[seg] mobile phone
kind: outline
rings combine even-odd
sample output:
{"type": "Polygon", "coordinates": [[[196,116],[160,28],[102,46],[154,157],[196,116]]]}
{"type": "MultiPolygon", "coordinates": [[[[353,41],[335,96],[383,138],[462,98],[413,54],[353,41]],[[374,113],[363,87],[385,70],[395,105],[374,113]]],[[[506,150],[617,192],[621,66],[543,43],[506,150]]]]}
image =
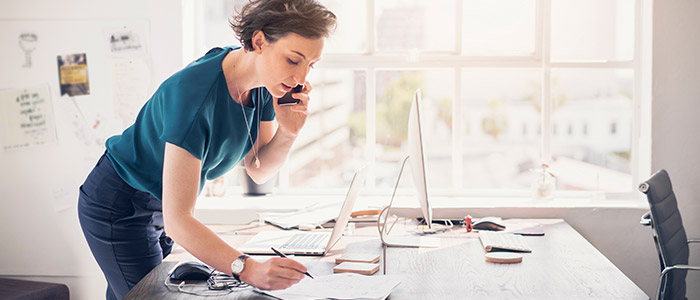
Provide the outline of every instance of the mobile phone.
{"type": "Polygon", "coordinates": [[[293,88],[290,92],[286,93],[283,97],[279,98],[278,103],[281,106],[290,105],[294,105],[298,104],[301,100],[294,98],[292,98],[292,94],[301,92],[304,86],[302,85],[297,85],[297,86],[293,88]]]}

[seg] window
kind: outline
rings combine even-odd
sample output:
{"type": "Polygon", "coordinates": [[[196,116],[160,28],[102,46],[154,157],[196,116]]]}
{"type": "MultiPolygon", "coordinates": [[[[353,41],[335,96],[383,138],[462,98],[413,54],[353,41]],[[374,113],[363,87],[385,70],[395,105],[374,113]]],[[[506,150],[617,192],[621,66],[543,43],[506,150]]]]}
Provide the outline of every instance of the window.
{"type": "MultiPolygon", "coordinates": [[[[495,193],[505,190],[519,191],[528,196],[539,165],[546,162],[557,177],[557,190],[633,194],[634,183],[644,176],[650,145],[641,145],[641,124],[648,121],[640,112],[649,91],[642,88],[644,42],[649,3],[645,0],[502,0],[496,1],[448,0],[435,3],[416,0],[322,0],[338,17],[338,29],[327,42],[323,57],[307,80],[313,83],[311,114],[279,177],[280,189],[343,188],[348,186],[354,171],[363,164],[370,166],[366,191],[386,193],[395,183],[400,165],[407,152],[406,122],[412,94],[418,87],[423,91],[428,181],[432,193],[449,195],[480,191],[495,193]]],[[[197,57],[213,46],[238,43],[227,24],[228,17],[245,1],[191,1],[194,13],[194,43],[188,44],[197,57]]],[[[408,171],[400,186],[409,188],[411,184],[408,171]]]]}

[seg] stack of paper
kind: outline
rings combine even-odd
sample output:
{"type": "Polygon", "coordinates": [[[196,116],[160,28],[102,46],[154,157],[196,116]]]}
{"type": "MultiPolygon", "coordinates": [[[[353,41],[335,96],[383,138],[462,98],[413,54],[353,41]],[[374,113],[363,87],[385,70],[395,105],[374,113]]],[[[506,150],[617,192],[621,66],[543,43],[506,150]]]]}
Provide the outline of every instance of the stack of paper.
{"type": "Polygon", "coordinates": [[[300,224],[317,227],[335,219],[338,215],[343,202],[334,202],[330,203],[317,204],[295,211],[286,213],[272,214],[269,215],[264,219],[269,223],[284,229],[298,228],[300,224]]]}
{"type": "Polygon", "coordinates": [[[283,290],[268,291],[266,290],[261,292],[282,299],[290,300],[303,299],[385,299],[391,292],[401,281],[402,275],[392,275],[368,276],[351,273],[344,273],[315,277],[315,279],[307,278],[287,289],[283,290]]]}

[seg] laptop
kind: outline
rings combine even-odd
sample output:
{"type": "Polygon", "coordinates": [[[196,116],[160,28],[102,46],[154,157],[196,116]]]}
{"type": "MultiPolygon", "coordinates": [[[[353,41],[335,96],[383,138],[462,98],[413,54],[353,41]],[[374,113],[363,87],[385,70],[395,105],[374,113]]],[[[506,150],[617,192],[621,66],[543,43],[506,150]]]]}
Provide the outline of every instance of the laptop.
{"type": "Polygon", "coordinates": [[[355,174],[351,183],[344,202],[337,217],[333,230],[331,232],[325,231],[265,231],[257,233],[253,238],[237,249],[248,254],[274,254],[270,247],[272,247],[286,254],[323,256],[331,249],[340,238],[348,222],[358,195],[366,176],[366,169],[364,166],[355,174]]]}

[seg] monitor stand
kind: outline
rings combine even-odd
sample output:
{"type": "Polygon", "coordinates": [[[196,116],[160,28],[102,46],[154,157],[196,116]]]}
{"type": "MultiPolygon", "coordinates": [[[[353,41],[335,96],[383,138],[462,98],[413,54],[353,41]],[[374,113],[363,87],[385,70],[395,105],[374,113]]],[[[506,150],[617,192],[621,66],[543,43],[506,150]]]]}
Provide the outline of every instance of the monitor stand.
{"type": "Polygon", "coordinates": [[[435,237],[415,236],[391,236],[389,235],[398,218],[389,226],[389,220],[390,212],[400,180],[406,164],[410,156],[407,156],[403,161],[389,205],[381,211],[377,219],[377,226],[382,244],[389,247],[416,247],[435,248],[440,246],[440,239],[435,237]]]}

